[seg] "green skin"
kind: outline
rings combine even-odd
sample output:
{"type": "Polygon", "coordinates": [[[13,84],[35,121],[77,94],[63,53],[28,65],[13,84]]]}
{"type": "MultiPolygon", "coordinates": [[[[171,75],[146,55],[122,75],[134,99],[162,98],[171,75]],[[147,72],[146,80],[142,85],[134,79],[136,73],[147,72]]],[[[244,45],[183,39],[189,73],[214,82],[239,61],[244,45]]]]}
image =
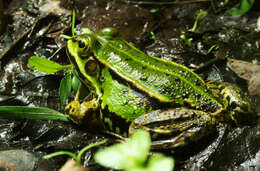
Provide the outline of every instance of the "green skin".
{"type": "Polygon", "coordinates": [[[91,89],[92,94],[92,99],[81,104],[77,99],[66,106],[66,111],[69,118],[75,122],[80,124],[89,112],[94,110],[99,110],[99,117],[103,122],[107,129],[113,130],[117,133],[123,133],[129,126],[129,134],[131,134],[137,129],[144,129],[150,132],[153,140],[153,148],[163,148],[168,149],[187,145],[191,142],[197,141],[207,135],[211,133],[219,122],[231,121],[237,124],[248,121],[252,115],[251,106],[247,97],[241,93],[239,88],[229,83],[222,83],[212,82],[206,83],[196,74],[186,67],[173,62],[150,56],[145,54],[124,40],[115,28],[104,28],[97,34],[88,33],[72,37],[67,43],[67,53],[71,62],[75,67],[80,77],[81,81],[91,89]]]}

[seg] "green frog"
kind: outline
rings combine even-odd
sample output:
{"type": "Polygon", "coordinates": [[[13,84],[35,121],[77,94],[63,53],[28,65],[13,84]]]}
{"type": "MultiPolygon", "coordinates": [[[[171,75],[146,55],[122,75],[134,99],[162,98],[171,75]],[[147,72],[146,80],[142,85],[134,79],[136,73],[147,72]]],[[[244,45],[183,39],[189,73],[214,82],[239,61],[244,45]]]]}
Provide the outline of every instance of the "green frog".
{"type": "Polygon", "coordinates": [[[214,81],[206,82],[188,68],[174,62],[147,55],[123,39],[119,33],[115,28],[105,28],[96,34],[90,32],[74,36],[67,42],[67,53],[70,60],[77,72],[82,83],[90,89],[90,93],[84,101],[80,103],[78,97],[67,105],[65,109],[68,117],[77,124],[81,124],[90,112],[95,112],[98,118],[103,124],[105,128],[119,134],[131,134],[138,129],[143,129],[149,132],[153,141],[153,148],[158,149],[168,149],[185,146],[191,143],[199,140],[212,132],[217,124],[224,122],[231,122],[237,124],[245,122],[251,119],[253,113],[250,102],[247,96],[242,93],[241,89],[236,86],[226,82],[222,83],[214,81]]]}

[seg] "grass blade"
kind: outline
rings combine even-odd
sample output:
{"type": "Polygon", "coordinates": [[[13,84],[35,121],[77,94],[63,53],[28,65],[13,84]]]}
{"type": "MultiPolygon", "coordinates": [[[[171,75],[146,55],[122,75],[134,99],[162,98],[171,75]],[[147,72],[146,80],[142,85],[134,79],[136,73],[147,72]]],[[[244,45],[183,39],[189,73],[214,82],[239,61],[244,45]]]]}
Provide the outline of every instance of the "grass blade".
{"type": "Polygon", "coordinates": [[[72,18],[72,35],[73,37],[75,33],[74,32],[75,24],[75,20],[76,16],[75,9],[73,9],[72,18]]]}
{"type": "Polygon", "coordinates": [[[67,123],[68,119],[63,114],[55,110],[47,108],[40,107],[36,107],[18,106],[0,106],[0,119],[28,119],[47,120],[55,120],[66,121],[67,123]]]}

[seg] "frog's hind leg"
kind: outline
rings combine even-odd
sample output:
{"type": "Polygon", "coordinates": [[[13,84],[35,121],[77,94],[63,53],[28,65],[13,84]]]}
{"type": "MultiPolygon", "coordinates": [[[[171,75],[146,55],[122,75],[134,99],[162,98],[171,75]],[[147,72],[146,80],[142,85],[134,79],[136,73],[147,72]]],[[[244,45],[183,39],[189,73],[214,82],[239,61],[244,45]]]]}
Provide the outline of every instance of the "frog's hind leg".
{"type": "Polygon", "coordinates": [[[216,123],[214,118],[210,117],[207,113],[191,109],[181,108],[175,109],[170,109],[162,111],[163,110],[157,110],[142,116],[133,121],[129,129],[129,134],[133,134],[134,131],[138,129],[143,129],[149,132],[152,138],[152,149],[170,149],[185,146],[191,143],[191,142],[195,142],[199,140],[213,132],[215,128],[216,123]]]}

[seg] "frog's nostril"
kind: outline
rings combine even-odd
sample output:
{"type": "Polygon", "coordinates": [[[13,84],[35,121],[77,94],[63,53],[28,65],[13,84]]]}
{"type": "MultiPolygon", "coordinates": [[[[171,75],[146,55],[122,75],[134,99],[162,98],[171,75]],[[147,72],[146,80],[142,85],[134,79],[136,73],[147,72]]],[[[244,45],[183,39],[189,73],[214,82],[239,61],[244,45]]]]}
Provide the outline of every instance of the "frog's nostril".
{"type": "Polygon", "coordinates": [[[72,40],[72,42],[76,42],[78,40],[77,37],[73,37],[72,40]]]}
{"type": "Polygon", "coordinates": [[[233,109],[234,109],[240,105],[238,104],[234,101],[230,104],[230,108],[233,109]]]}

